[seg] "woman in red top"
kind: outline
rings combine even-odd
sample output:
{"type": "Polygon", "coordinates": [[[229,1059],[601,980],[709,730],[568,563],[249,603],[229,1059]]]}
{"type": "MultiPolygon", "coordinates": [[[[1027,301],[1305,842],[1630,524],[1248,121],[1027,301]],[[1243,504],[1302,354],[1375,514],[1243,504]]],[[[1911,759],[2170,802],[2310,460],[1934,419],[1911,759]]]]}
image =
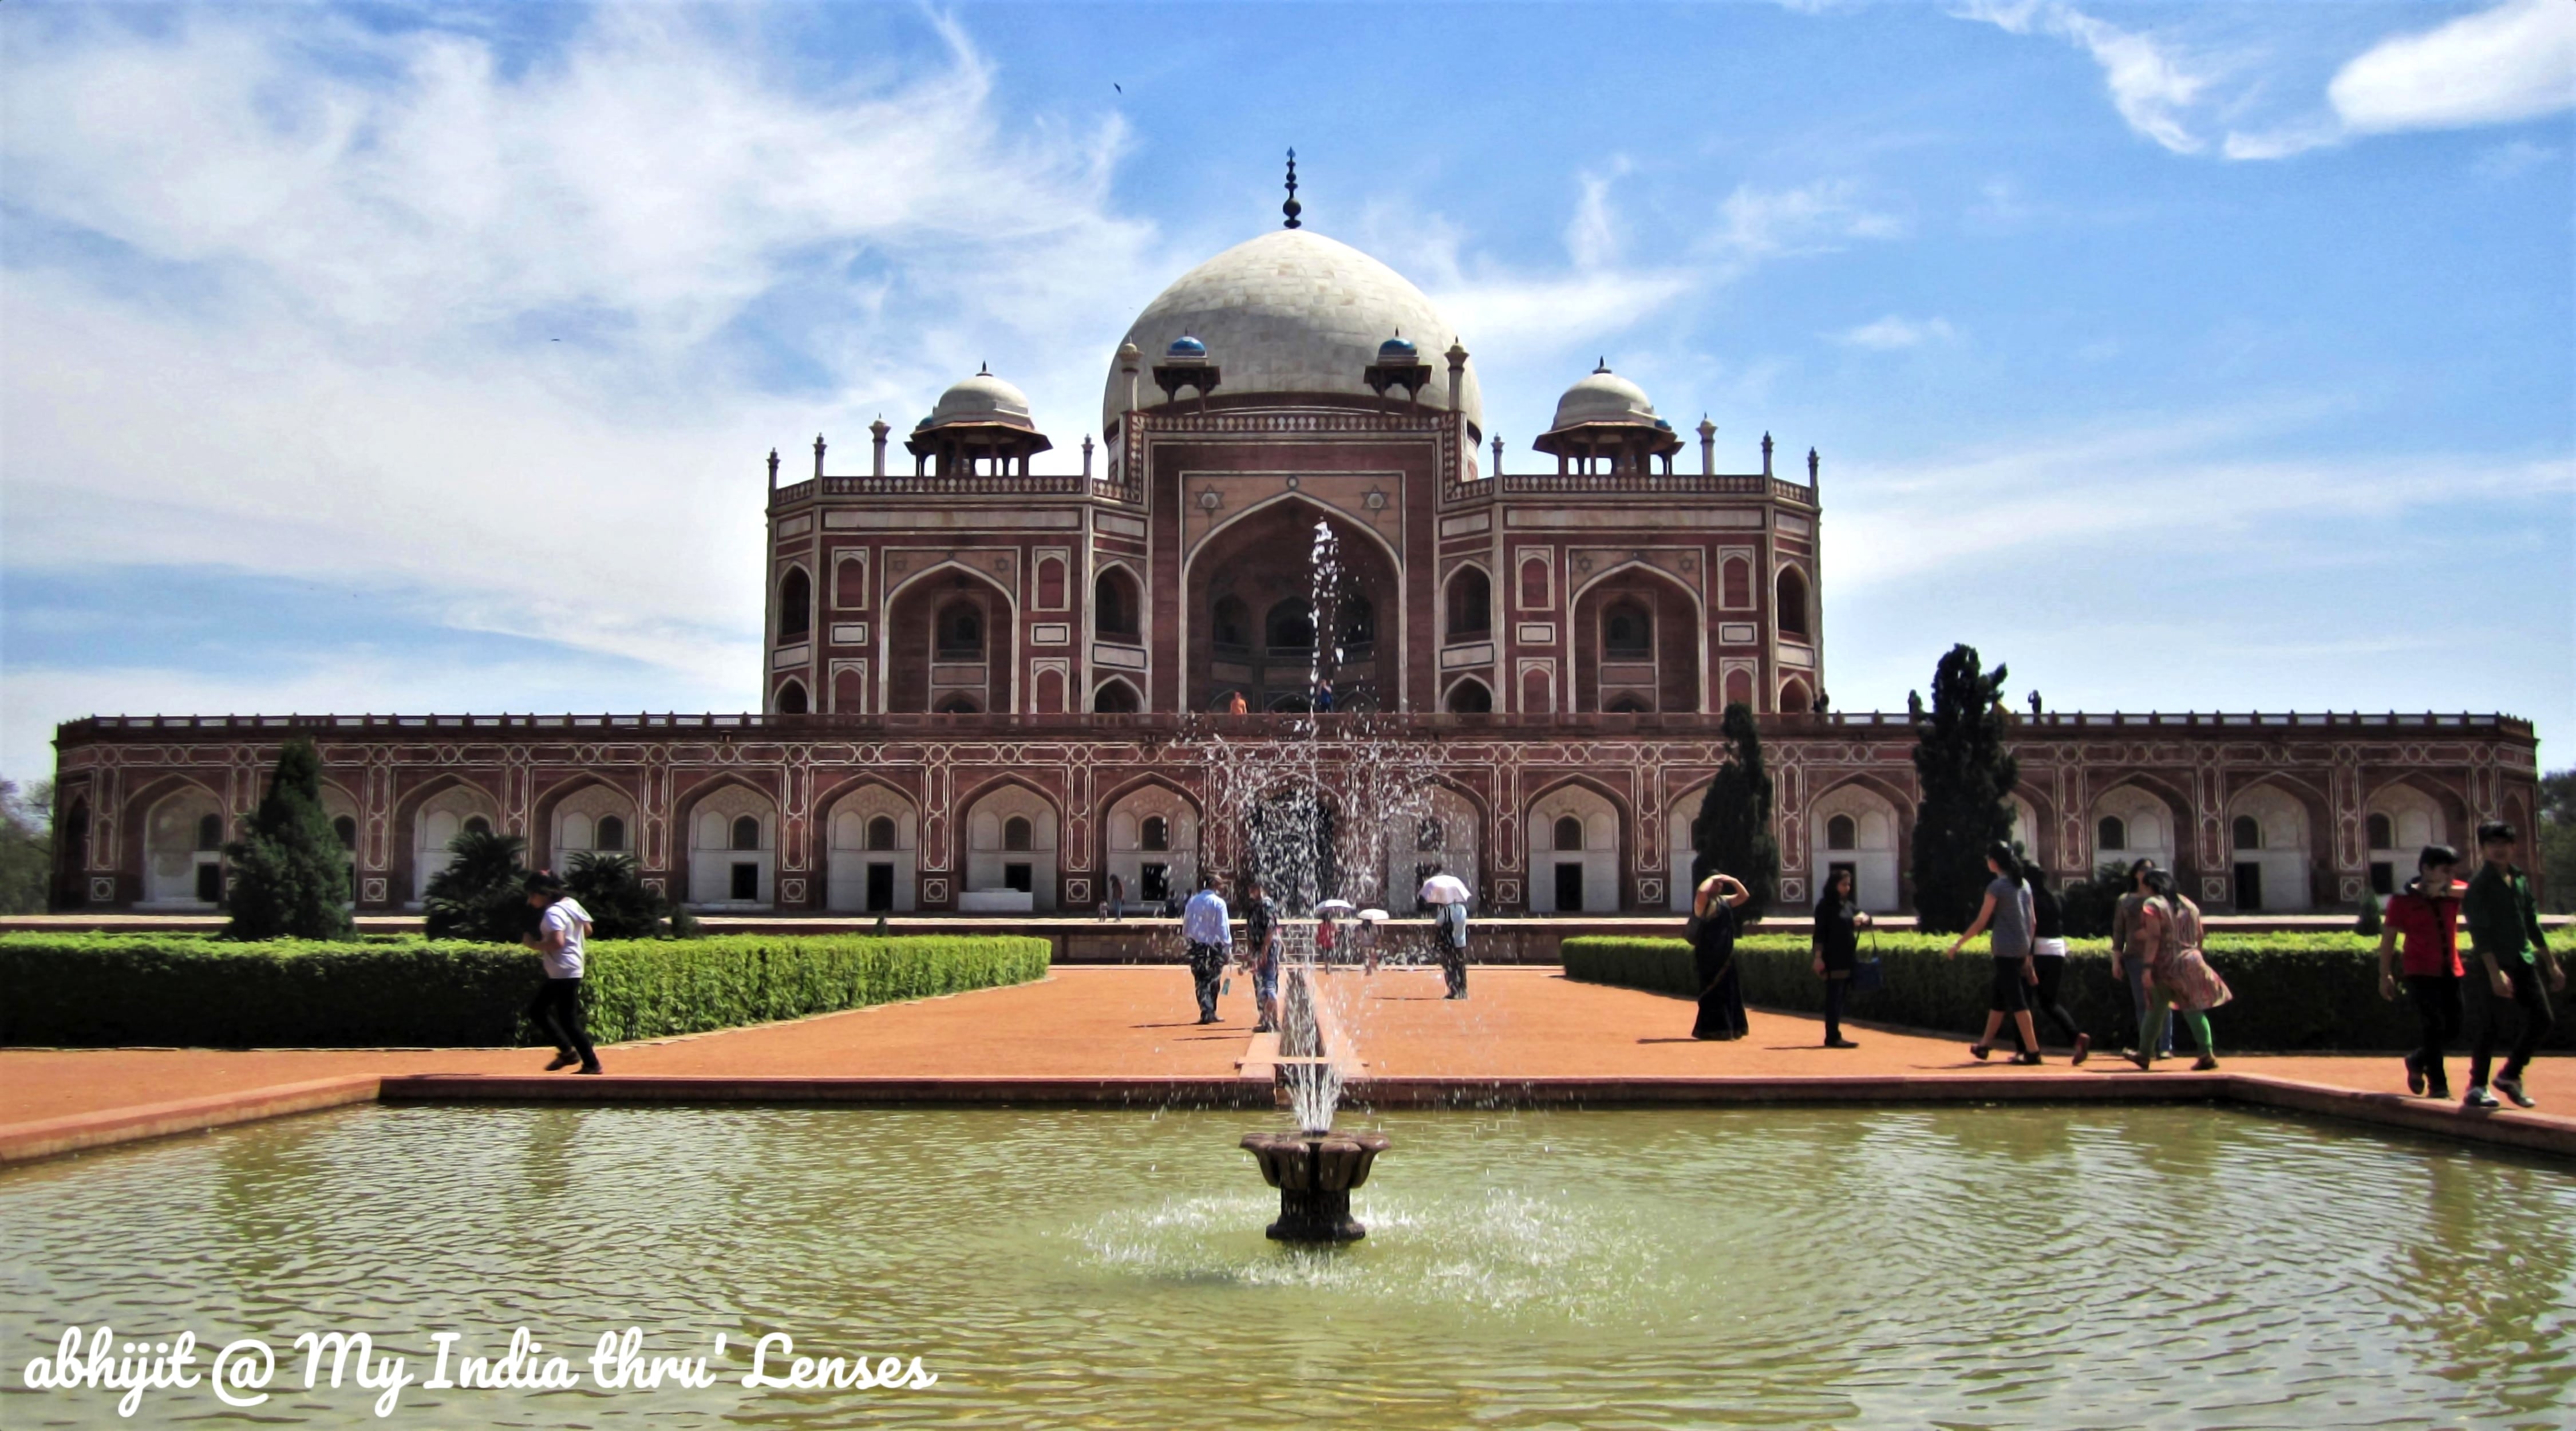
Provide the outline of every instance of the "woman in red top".
{"type": "Polygon", "coordinates": [[[2387,900],[2379,952],[2381,997],[2394,1000],[2399,983],[2391,959],[2402,941],[2403,982],[2418,1012],[2423,1044],[2404,1058],[2409,1092],[2444,1100],[2450,1096],[2444,1060],[2447,1042],[2458,1033],[2462,1015],[2460,984],[2463,968],[2458,952],[2457,919],[2464,886],[2454,879],[2459,853],[2446,845],[2429,845],[2419,853],[2419,876],[2387,900]]]}

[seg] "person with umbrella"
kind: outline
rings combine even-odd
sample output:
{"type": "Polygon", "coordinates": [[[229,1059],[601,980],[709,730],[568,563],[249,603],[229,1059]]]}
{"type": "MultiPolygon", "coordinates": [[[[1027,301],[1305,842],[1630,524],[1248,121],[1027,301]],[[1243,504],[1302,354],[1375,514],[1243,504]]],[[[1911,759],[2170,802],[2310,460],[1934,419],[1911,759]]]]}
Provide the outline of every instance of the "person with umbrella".
{"type": "Polygon", "coordinates": [[[1467,908],[1473,897],[1467,886],[1455,876],[1448,874],[1443,866],[1435,865],[1419,891],[1418,900],[1434,910],[1433,943],[1448,986],[1447,999],[1456,1000],[1467,998],[1465,949],[1467,944],[1467,908]]]}
{"type": "Polygon", "coordinates": [[[1338,934],[1338,919],[1351,913],[1355,907],[1349,901],[1340,899],[1327,899],[1316,906],[1317,922],[1315,942],[1316,963],[1327,972],[1331,971],[1340,940],[1338,934]]]}

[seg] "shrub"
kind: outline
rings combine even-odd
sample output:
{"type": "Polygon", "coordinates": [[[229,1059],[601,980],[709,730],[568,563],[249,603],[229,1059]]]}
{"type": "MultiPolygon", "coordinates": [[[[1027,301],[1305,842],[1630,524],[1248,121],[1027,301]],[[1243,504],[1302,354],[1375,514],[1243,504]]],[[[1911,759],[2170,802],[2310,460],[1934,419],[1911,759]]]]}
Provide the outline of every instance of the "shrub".
{"type": "MultiPolygon", "coordinates": [[[[453,941],[343,944],[280,940],[251,945],[177,936],[0,934],[0,1045],[82,1047],[130,1045],[239,1047],[480,1046],[542,1044],[521,1018],[543,975],[525,948],[453,941]]],[[[687,941],[597,941],[589,945],[584,998],[591,1033],[601,1043],[706,1031],[1036,979],[1048,966],[1046,941],[1016,937],[741,936],[687,941]]]]}
{"type": "Polygon", "coordinates": [[[575,853],[565,881],[568,890],[591,917],[593,936],[600,939],[650,938],[661,932],[661,923],[674,907],[642,882],[633,857],[621,854],[601,854],[575,853]]]}
{"type": "Polygon", "coordinates": [[[320,800],[320,758],[313,740],[300,736],[284,744],[267,794],[247,821],[243,839],[225,845],[224,855],[232,867],[226,902],[232,914],[224,933],[234,940],[300,939],[347,940],[356,932],[346,906],[353,896],[351,852],[342,845],[320,800]]]}
{"type": "Polygon", "coordinates": [[[2061,900],[2065,931],[2069,938],[2107,938],[2112,929],[2119,899],[2130,889],[2130,877],[2126,866],[2116,863],[2106,863],[2097,868],[2090,879],[2067,882],[2063,889],[2061,900]]]}
{"type": "Polygon", "coordinates": [[[431,877],[424,889],[425,926],[428,938],[514,945],[524,936],[535,931],[539,913],[528,905],[524,885],[527,872],[520,860],[527,843],[524,837],[471,829],[452,838],[447,847],[453,858],[449,866],[431,877]]]}
{"type": "MultiPolygon", "coordinates": [[[[2209,1015],[2220,1051],[2399,1051],[2416,1046],[2418,1035],[2411,1004],[2378,997],[2376,943],[2347,933],[2211,936],[2205,951],[2237,997],[2209,1015]]],[[[1938,935],[1883,933],[1874,937],[1886,980],[1882,991],[1854,1000],[1854,1017],[1971,1038],[1983,1030],[1991,968],[1981,940],[1952,961],[1940,957],[1950,940],[1938,935]]],[[[1562,959],[1568,978],[1695,996],[1690,947],[1679,939],[1583,936],[1564,941],[1562,959]]],[[[1737,941],[1747,1003],[1793,1012],[1821,1012],[1823,991],[1804,936],[1760,935],[1737,941]]],[[[2102,1049],[2125,1047],[2134,1037],[2133,1011],[2125,983],[2111,976],[2106,941],[2072,941],[2063,993],[2071,1013],[2102,1049]]],[[[2563,1020],[2549,1047],[2576,1047],[2576,1030],[2563,1020]]]]}

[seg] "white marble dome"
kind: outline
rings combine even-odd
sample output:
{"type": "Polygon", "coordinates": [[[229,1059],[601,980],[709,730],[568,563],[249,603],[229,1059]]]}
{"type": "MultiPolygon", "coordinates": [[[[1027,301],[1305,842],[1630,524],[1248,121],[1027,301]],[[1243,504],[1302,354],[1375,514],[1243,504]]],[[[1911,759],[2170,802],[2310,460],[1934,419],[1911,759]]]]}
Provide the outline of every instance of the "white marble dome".
{"type": "MultiPolygon", "coordinates": [[[[1330,394],[1371,397],[1364,371],[1378,360],[1381,345],[1398,335],[1416,344],[1434,376],[1419,396],[1425,407],[1445,408],[1449,401],[1446,349],[1459,336],[1420,290],[1372,256],[1310,231],[1280,229],[1228,249],[1181,276],[1144,309],[1125,336],[1142,353],[1137,400],[1148,409],[1167,402],[1150,377],[1156,358],[1183,336],[1199,339],[1221,374],[1218,396],[1258,394],[1330,394]]],[[[1103,424],[1114,423],[1126,400],[1125,379],[1113,361],[1104,395],[1103,424]]],[[[1463,373],[1462,406],[1471,424],[1482,430],[1481,398],[1472,358],[1463,373]]]]}
{"type": "Polygon", "coordinates": [[[1026,426],[1033,425],[1029,401],[1020,389],[984,370],[945,389],[923,426],[938,426],[961,422],[1003,422],[1026,426]]]}
{"type": "Polygon", "coordinates": [[[1613,374],[1605,364],[1575,383],[1560,398],[1551,427],[1559,429],[1586,422],[1656,423],[1657,415],[1645,392],[1636,384],[1613,374]]]}

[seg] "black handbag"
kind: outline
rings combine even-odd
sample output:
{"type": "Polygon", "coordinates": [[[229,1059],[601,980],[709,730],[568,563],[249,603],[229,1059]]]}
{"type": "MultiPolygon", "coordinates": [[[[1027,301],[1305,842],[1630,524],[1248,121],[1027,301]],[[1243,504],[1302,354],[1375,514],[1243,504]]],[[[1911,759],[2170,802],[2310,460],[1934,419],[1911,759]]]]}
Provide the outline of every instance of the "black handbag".
{"type": "Polygon", "coordinates": [[[1884,987],[1884,968],[1879,956],[1873,930],[1869,958],[1855,960],[1851,976],[1851,992],[1857,995],[1877,992],[1884,987]]]}

